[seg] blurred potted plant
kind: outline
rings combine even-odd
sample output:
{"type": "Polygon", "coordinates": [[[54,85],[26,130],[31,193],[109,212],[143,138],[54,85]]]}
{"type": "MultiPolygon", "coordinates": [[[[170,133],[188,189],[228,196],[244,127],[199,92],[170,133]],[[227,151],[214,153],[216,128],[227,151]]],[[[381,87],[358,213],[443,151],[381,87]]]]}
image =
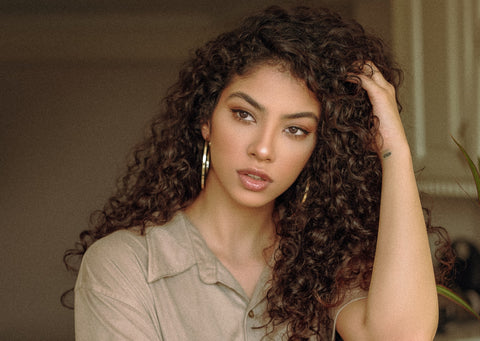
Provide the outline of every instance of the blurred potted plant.
{"type": "Polygon", "coordinates": [[[472,174],[476,187],[477,192],[477,196],[476,200],[478,205],[480,206],[480,175],[479,171],[480,167],[480,157],[477,159],[478,163],[476,166],[474,162],[473,162],[471,158],[462,145],[452,137],[453,140],[460,150],[465,158],[469,166],[469,168],[472,174]]]}
{"type": "MultiPolygon", "coordinates": [[[[471,158],[462,145],[452,137],[453,140],[460,150],[467,162],[475,183],[476,188],[477,192],[477,196],[475,200],[480,208],[480,171],[479,173],[480,165],[480,158],[479,156],[477,165],[473,162],[471,158]]],[[[478,313],[465,301],[461,297],[451,290],[441,285],[437,285],[437,293],[454,302],[465,309],[480,321],[480,317],[478,313]]]]}

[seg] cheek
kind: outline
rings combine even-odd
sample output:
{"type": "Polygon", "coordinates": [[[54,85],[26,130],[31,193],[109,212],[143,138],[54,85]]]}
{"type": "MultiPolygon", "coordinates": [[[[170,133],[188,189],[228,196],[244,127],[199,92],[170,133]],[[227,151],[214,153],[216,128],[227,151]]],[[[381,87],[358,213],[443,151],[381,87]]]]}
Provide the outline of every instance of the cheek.
{"type": "Polygon", "coordinates": [[[314,149],[312,146],[308,148],[295,148],[294,150],[286,151],[285,153],[286,157],[283,159],[282,166],[283,171],[285,176],[289,178],[289,181],[294,181],[299,175],[304,168],[308,161],[314,149]]]}
{"type": "Polygon", "coordinates": [[[243,143],[244,143],[243,139],[234,132],[226,130],[218,131],[218,130],[212,135],[211,144],[211,153],[212,161],[215,161],[227,164],[232,164],[236,160],[238,160],[244,149],[243,143]]]}
{"type": "Polygon", "coordinates": [[[308,162],[315,150],[315,141],[313,141],[311,145],[302,153],[300,154],[301,160],[302,161],[298,161],[303,164],[302,169],[303,171],[303,169],[308,162]]]}
{"type": "Polygon", "coordinates": [[[315,149],[315,144],[313,144],[306,154],[305,159],[305,165],[311,157],[315,149]]]}
{"type": "Polygon", "coordinates": [[[308,161],[314,150],[315,146],[313,142],[305,146],[299,147],[294,150],[290,151],[291,160],[289,161],[297,165],[298,164],[302,169],[308,161]]]}
{"type": "Polygon", "coordinates": [[[242,136],[239,132],[239,130],[232,129],[228,128],[218,129],[215,133],[214,137],[217,148],[224,150],[235,150],[239,149],[242,144],[245,140],[245,136],[242,136]]]}
{"type": "Polygon", "coordinates": [[[309,159],[310,153],[301,155],[298,159],[294,161],[296,165],[299,165],[296,168],[297,172],[297,176],[299,175],[302,170],[303,170],[309,159]]]}

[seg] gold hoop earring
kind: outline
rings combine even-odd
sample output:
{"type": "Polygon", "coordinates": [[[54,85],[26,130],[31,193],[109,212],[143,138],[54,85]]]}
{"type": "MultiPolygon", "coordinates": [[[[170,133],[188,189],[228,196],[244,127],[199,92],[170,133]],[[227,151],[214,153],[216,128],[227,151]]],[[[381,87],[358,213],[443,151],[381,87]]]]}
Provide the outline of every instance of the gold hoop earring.
{"type": "Polygon", "coordinates": [[[309,180],[307,180],[307,183],[305,189],[304,194],[301,201],[301,204],[304,204],[308,196],[309,190],[309,180]]]}
{"type": "Polygon", "coordinates": [[[204,147],[203,151],[202,160],[201,180],[201,189],[203,190],[205,186],[205,182],[206,178],[209,168],[210,162],[210,158],[209,147],[210,143],[206,141],[204,143],[204,147]]]}

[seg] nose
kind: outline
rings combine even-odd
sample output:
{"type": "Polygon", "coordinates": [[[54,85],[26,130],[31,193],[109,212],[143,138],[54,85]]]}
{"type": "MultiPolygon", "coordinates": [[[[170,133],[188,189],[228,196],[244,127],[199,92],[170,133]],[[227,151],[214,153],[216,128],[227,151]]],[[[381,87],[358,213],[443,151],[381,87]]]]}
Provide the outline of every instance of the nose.
{"type": "Polygon", "coordinates": [[[257,135],[252,142],[248,145],[248,154],[253,157],[260,161],[266,162],[270,162],[274,161],[275,157],[275,136],[273,132],[266,129],[259,131],[257,135]]]}

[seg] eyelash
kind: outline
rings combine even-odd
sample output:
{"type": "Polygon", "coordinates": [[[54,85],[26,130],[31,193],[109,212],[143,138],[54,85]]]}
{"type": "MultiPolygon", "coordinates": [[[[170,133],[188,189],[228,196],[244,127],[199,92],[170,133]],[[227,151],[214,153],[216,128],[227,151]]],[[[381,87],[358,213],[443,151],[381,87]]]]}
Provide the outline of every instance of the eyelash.
{"type": "MultiPolygon", "coordinates": [[[[252,114],[244,110],[234,109],[232,109],[233,114],[235,119],[241,122],[247,123],[255,122],[255,119],[252,114]],[[242,117],[243,114],[246,117],[242,117]],[[251,117],[248,120],[247,117],[251,117]]],[[[291,126],[284,129],[286,133],[294,138],[300,138],[308,136],[311,132],[296,126],[291,126]],[[291,132],[291,130],[295,130],[295,132],[291,132]]]]}
{"type": "Polygon", "coordinates": [[[292,126],[285,129],[288,133],[296,138],[298,138],[309,135],[310,133],[310,132],[306,130],[296,126],[292,126]],[[289,130],[293,129],[292,128],[296,130],[296,132],[294,133],[290,132],[289,130]],[[301,134],[296,134],[299,132],[301,132],[301,134]]]}
{"type": "Polygon", "coordinates": [[[255,120],[253,116],[253,115],[246,111],[242,110],[240,110],[232,109],[235,119],[236,119],[243,122],[254,122],[255,120]],[[245,114],[251,118],[251,120],[246,120],[247,117],[242,117],[240,116],[244,114],[245,114]]]}

